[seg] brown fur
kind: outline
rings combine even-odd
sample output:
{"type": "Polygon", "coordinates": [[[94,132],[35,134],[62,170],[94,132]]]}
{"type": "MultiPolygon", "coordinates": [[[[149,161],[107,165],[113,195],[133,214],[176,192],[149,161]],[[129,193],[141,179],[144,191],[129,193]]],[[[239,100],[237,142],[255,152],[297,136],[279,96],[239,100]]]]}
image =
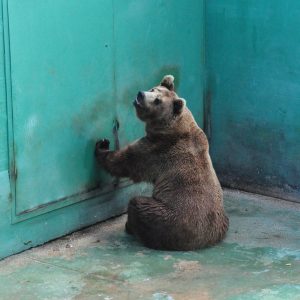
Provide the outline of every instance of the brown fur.
{"type": "Polygon", "coordinates": [[[128,219],[125,231],[136,236],[148,247],[157,249],[178,250],[191,250],[213,245],[222,240],[227,232],[229,222],[223,207],[223,196],[221,187],[214,170],[210,159],[208,142],[204,133],[197,125],[184,100],[179,98],[174,91],[174,78],[166,75],[160,85],[147,92],[144,100],[135,102],[138,117],[146,123],[146,136],[122,149],[117,151],[108,151],[107,141],[98,143],[96,147],[96,154],[99,162],[110,174],[120,177],[128,177],[137,182],[151,182],[154,187],[152,197],[136,197],[131,200],[128,207],[128,219]],[[159,104],[154,104],[154,97],[159,104]]]}

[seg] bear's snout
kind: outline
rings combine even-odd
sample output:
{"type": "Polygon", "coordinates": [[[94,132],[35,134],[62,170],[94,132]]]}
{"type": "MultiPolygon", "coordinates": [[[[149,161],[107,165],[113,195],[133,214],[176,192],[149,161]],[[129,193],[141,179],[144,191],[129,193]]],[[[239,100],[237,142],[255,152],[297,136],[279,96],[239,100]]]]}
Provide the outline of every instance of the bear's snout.
{"type": "Polygon", "coordinates": [[[139,91],[137,95],[137,100],[140,102],[144,101],[145,95],[145,93],[141,91],[139,91]]]}
{"type": "Polygon", "coordinates": [[[135,106],[139,106],[139,107],[143,105],[145,100],[145,93],[141,91],[139,91],[135,100],[134,103],[135,106]]]}

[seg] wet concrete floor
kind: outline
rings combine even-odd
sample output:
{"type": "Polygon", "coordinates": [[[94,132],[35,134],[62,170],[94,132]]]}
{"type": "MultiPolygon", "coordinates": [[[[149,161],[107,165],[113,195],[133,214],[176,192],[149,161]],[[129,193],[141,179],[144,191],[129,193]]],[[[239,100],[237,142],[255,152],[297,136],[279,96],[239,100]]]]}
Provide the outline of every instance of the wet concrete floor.
{"type": "Polygon", "coordinates": [[[260,299],[271,300],[275,299],[294,300],[300,299],[300,204],[283,201],[277,199],[234,191],[225,190],[225,205],[230,218],[230,230],[224,242],[212,248],[190,252],[155,251],[146,248],[124,232],[126,215],[96,225],[33,249],[0,261],[0,300],[69,299],[99,299],[110,300],[114,299],[127,300],[147,299],[160,300],[180,300],[221,299],[240,300],[260,299]]]}

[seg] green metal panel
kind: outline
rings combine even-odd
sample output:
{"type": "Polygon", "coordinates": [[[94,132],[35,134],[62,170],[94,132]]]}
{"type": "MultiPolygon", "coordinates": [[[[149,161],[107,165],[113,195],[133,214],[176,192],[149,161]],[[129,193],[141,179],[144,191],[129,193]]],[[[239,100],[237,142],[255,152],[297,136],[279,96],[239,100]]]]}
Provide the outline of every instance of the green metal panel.
{"type": "Polygon", "coordinates": [[[203,1],[189,1],[179,0],[168,1],[160,0],[130,0],[126,1],[120,0],[115,0],[115,27],[116,51],[115,56],[117,95],[117,111],[120,124],[120,137],[122,142],[126,143],[144,134],[141,122],[133,116],[132,101],[139,90],[145,90],[159,83],[164,74],[174,74],[176,88],[180,96],[184,97],[200,125],[203,123],[203,96],[204,56],[203,1]]]}
{"type": "Polygon", "coordinates": [[[13,141],[11,157],[14,161],[15,177],[15,192],[14,196],[16,215],[21,215],[44,206],[49,203],[55,203],[76,195],[80,195],[88,190],[93,190],[98,184],[99,178],[92,153],[95,142],[100,133],[111,138],[115,104],[113,94],[112,20],[112,6],[110,0],[100,1],[95,0],[66,2],[62,1],[42,1],[32,0],[26,2],[11,0],[8,3],[10,58],[10,73],[6,76],[11,78],[11,126],[13,141]]]}
{"type": "Polygon", "coordinates": [[[300,6],[299,1],[293,0],[286,1],[276,0],[247,1],[233,0],[211,0],[206,2],[206,59],[207,76],[206,99],[208,117],[207,122],[207,130],[211,136],[211,152],[215,166],[223,184],[227,186],[288,199],[299,201],[300,197],[300,85],[300,6]]]}
{"type": "Polygon", "coordinates": [[[0,259],[7,256],[44,243],[48,241],[67,234],[75,230],[88,226],[105,219],[124,213],[127,207],[127,202],[135,193],[146,193],[145,187],[141,185],[134,186],[132,185],[125,188],[121,188],[109,193],[104,193],[99,197],[94,197],[87,201],[82,201],[75,204],[51,211],[46,214],[39,215],[35,217],[30,218],[25,221],[11,224],[11,207],[10,198],[11,200],[8,172],[0,172],[0,217],[0,259]]]}
{"type": "Polygon", "coordinates": [[[5,52],[0,48],[2,57],[5,61],[6,96],[1,94],[0,104],[3,103],[1,130],[6,131],[6,118],[8,118],[9,143],[1,136],[4,151],[0,152],[4,171],[0,172],[0,258],[33,246],[122,212],[126,209],[126,204],[132,195],[145,192],[146,187],[142,185],[131,186],[129,182],[123,181],[115,189],[112,180],[97,167],[93,156],[94,144],[99,136],[114,139],[113,128],[116,117],[120,123],[120,140],[122,145],[143,134],[143,125],[137,122],[131,100],[139,89],[150,87],[158,82],[165,73],[172,73],[176,76],[181,96],[186,97],[198,120],[202,123],[203,103],[202,99],[203,89],[203,1],[193,1],[187,6],[185,1],[145,1],[77,0],[73,1],[51,0],[42,1],[34,0],[23,1],[3,0],[4,40],[5,52]],[[9,149],[9,170],[7,170],[7,149],[9,149]],[[186,21],[187,18],[198,26],[190,26],[186,21]]]}

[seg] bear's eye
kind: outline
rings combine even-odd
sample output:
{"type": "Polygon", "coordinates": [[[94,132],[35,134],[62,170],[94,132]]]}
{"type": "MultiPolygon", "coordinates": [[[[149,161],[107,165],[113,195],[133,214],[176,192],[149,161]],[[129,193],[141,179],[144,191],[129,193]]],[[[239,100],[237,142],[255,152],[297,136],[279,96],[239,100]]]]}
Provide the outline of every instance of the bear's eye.
{"type": "Polygon", "coordinates": [[[156,105],[159,105],[161,102],[162,101],[158,98],[157,97],[154,101],[155,106],[156,105]]]}

